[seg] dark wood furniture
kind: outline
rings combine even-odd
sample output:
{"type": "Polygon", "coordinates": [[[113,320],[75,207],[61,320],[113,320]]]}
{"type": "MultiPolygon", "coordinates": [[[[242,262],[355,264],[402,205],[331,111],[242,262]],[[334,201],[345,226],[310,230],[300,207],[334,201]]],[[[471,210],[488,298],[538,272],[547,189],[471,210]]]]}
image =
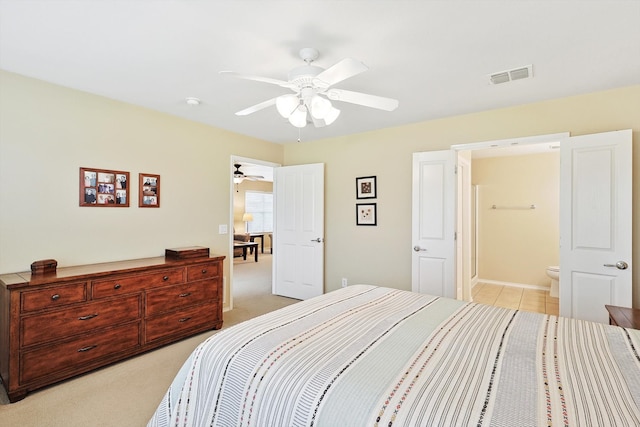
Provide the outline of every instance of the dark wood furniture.
{"type": "Polygon", "coordinates": [[[250,248],[254,254],[255,263],[256,262],[258,262],[258,252],[257,247],[258,243],[254,242],[235,242],[234,240],[234,250],[237,249],[242,249],[242,255],[244,260],[248,259],[247,258],[247,249],[250,248]]]}
{"type": "Polygon", "coordinates": [[[609,324],[634,329],[640,329],[640,310],[626,307],[615,306],[611,305],[605,305],[605,307],[609,313],[609,324]]]}
{"type": "Polygon", "coordinates": [[[251,242],[254,242],[256,238],[260,238],[261,244],[261,253],[264,253],[264,242],[265,234],[263,233],[250,233],[249,236],[251,242]]]}
{"type": "Polygon", "coordinates": [[[0,375],[12,403],[24,398],[28,392],[210,329],[219,329],[222,325],[222,311],[223,255],[199,258],[175,259],[161,257],[61,268],[52,273],[45,274],[19,273],[0,275],[0,375]]]}

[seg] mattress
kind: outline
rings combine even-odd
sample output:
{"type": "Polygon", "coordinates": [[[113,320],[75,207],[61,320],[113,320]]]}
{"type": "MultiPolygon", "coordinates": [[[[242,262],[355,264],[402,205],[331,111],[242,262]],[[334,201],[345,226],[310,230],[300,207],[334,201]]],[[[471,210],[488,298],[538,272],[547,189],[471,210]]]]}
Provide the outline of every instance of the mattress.
{"type": "Polygon", "coordinates": [[[303,301],[220,331],[198,346],[182,366],[147,426],[485,426],[540,426],[544,425],[599,426],[640,426],[640,332],[614,326],[502,308],[369,285],[355,285],[303,301]]]}

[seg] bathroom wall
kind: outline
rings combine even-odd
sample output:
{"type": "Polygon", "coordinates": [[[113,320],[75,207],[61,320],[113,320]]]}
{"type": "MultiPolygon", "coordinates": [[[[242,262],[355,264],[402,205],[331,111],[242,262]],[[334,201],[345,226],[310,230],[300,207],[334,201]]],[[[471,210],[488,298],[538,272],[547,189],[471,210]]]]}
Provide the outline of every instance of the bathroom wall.
{"type": "Polygon", "coordinates": [[[546,266],[559,264],[559,151],[553,153],[474,159],[472,165],[472,183],[478,186],[478,281],[492,281],[549,287],[550,281],[545,272],[546,266]],[[533,204],[537,207],[534,209],[520,209],[533,204]],[[492,209],[492,205],[496,205],[500,209],[492,209]]]}

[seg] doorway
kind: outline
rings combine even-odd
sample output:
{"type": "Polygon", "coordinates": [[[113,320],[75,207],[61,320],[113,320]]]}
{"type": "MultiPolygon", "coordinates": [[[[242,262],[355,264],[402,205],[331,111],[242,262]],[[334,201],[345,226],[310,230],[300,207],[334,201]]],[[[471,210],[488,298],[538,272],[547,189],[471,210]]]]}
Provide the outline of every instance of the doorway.
{"type": "Polygon", "coordinates": [[[232,175],[231,186],[231,202],[229,243],[232,256],[229,263],[230,291],[229,308],[231,309],[248,301],[267,298],[272,295],[273,260],[273,235],[275,224],[273,220],[273,199],[274,169],[280,165],[265,161],[237,156],[231,156],[230,170],[232,175]]]}
{"type": "Polygon", "coordinates": [[[457,285],[464,299],[510,308],[558,315],[559,300],[549,295],[550,278],[546,274],[547,267],[559,265],[559,180],[560,164],[559,143],[562,137],[550,137],[525,138],[506,141],[491,141],[471,150],[458,150],[458,173],[459,189],[458,216],[460,235],[458,243],[463,249],[457,251],[457,265],[467,266],[462,269],[458,268],[457,285]]]}

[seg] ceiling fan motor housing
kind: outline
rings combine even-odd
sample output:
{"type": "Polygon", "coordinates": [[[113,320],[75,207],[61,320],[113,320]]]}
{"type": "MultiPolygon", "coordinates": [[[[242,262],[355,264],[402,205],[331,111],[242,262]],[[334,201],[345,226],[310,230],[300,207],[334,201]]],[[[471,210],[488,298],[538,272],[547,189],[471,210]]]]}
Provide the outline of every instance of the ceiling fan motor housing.
{"type": "Polygon", "coordinates": [[[322,72],[325,70],[321,67],[310,65],[303,65],[295,68],[288,73],[288,78],[289,82],[296,84],[300,88],[313,85],[313,79],[322,72]]]}

